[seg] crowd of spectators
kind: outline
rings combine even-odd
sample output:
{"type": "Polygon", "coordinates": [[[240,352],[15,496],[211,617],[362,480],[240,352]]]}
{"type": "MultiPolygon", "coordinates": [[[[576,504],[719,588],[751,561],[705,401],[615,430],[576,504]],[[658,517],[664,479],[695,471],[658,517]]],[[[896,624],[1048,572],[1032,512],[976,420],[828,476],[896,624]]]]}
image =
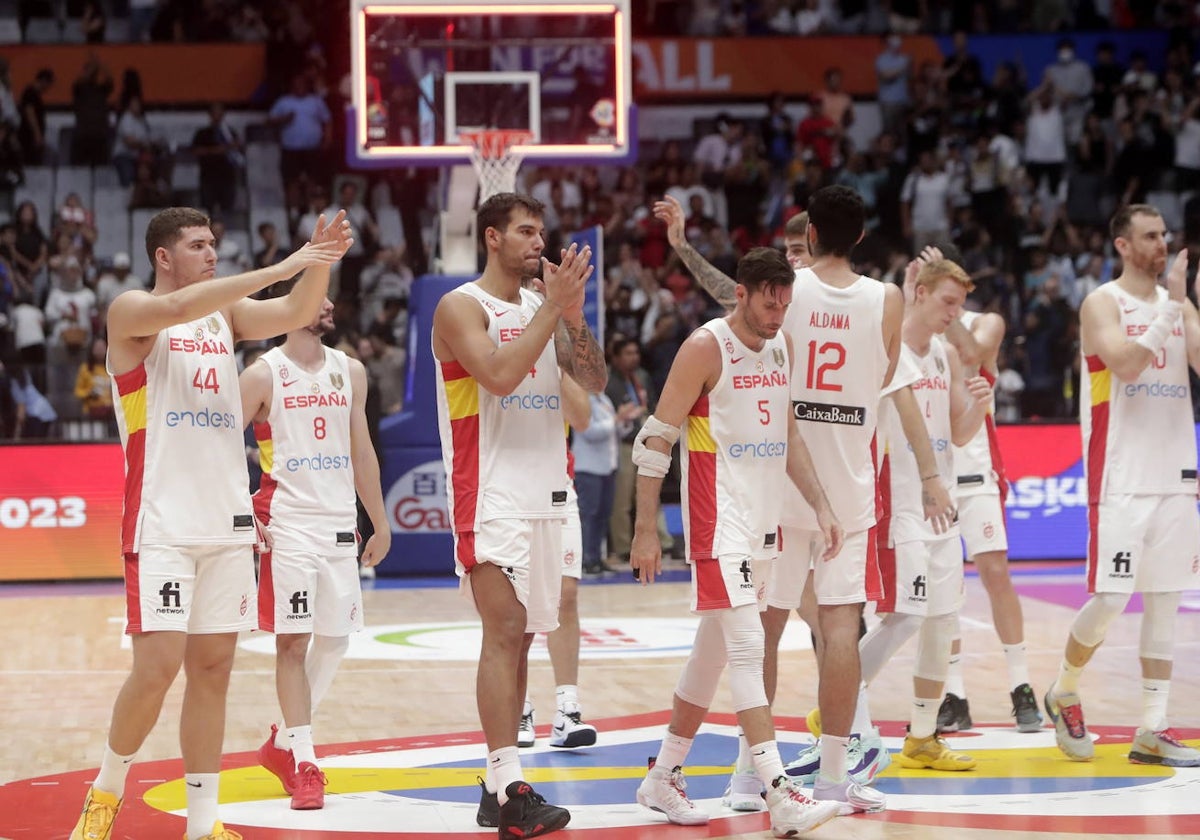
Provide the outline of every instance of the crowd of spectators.
{"type": "MultiPolygon", "coordinates": [[[[643,139],[638,164],[626,167],[525,167],[520,183],[547,206],[548,252],[554,253],[572,231],[595,224],[605,228],[603,295],[609,339],[635,349],[650,405],[687,333],[719,310],[677,258],[650,207],[665,194],[676,197],[687,211],[687,238],[716,267],[732,275],[738,256],[756,245],[781,245],[783,224],[824,184],[847,184],[864,196],[870,214],[867,235],[852,255],[859,271],[889,282],[900,281],[905,263],[925,244],[953,245],[976,285],[969,306],[1003,314],[1008,325],[997,395],[1001,420],[1077,417],[1079,365],[1077,311],[1083,296],[1121,271],[1105,225],[1119,203],[1162,200],[1176,247],[1200,253],[1200,70],[1194,37],[1176,31],[1156,73],[1137,52],[1120,61],[1110,42],[1083,56],[1067,36],[1058,44],[1058,61],[1031,79],[1017,63],[1001,63],[989,80],[961,31],[944,63],[915,63],[899,36],[905,3],[890,2],[891,19],[873,2],[657,2],[638,5],[640,28],[717,8],[720,19],[798,21],[810,12],[827,16],[823,31],[887,31],[874,64],[878,87],[871,103],[857,102],[843,89],[841,68],[828,67],[821,88],[801,101],[771,95],[758,117],[701,119],[691,141],[643,139]],[[853,127],[867,104],[878,104],[880,130],[868,137],[853,127]]],[[[170,185],[177,155],[145,110],[138,74],[124,73],[119,87],[104,64],[92,60],[73,83],[71,148],[57,150],[60,162],[113,168],[136,208],[186,200],[212,213],[221,274],[276,262],[309,234],[319,214],[346,207],[360,236],[336,276],[337,344],[365,361],[374,389],[373,416],[385,416],[402,408],[408,297],[414,277],[427,269],[422,232],[405,223],[404,242],[383,241],[374,211],[380,189],[404,212],[433,205],[432,191],[409,172],[366,175],[341,171],[335,140],[344,89],[333,76],[298,1],[255,4],[131,2],[130,18],[156,21],[136,31],[154,37],[221,40],[256,31],[255,22],[287,20],[286,37],[300,45],[264,108],[263,125],[278,133],[287,231],[262,222],[248,251],[226,232],[230,224],[245,230],[246,144],[217,102],[185,151],[200,165],[200,190],[182,197],[170,185]]],[[[59,81],[47,69],[15,97],[0,58],[0,216],[0,303],[4,371],[0,376],[0,437],[51,432],[58,417],[110,420],[112,405],[99,398],[105,310],[117,294],[149,283],[132,272],[129,253],[96,254],[98,220],[78,195],[69,195],[47,220],[30,201],[5,208],[24,166],[48,162],[44,95],[59,81]]],[[[911,4],[925,10],[924,31],[942,29],[968,8],[1002,30],[1000,12],[1024,9],[1024,3],[930,3],[911,4]]],[[[1110,22],[1121,27],[1135,16],[1174,21],[1176,4],[1148,2],[1135,13],[1115,1],[1110,22]]],[[[1061,21],[1081,26],[1083,3],[1063,3],[1061,21]]]]}

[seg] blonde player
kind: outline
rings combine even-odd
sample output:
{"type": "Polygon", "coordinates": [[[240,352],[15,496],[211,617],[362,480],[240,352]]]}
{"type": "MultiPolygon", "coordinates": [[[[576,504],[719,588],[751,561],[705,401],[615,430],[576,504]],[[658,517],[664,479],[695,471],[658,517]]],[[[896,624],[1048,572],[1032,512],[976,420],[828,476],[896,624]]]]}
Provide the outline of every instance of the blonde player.
{"type": "Polygon", "coordinates": [[[363,628],[363,609],[359,579],[356,493],[375,528],[362,553],[362,565],[374,568],[387,554],[392,540],[381,491],[379,465],[370,439],[365,410],[367,378],[363,363],[323,344],[321,339],[334,329],[333,304],[327,299],[311,325],[290,332],[282,345],[267,352],[243,372],[240,381],[244,424],[253,422],[263,473],[260,489],[254,496],[255,513],[272,537],[272,549],[261,556],[259,586],[259,629],[276,634],[276,683],[283,723],[271,726],[271,735],[258,751],[260,763],[278,777],[297,811],[323,808],[325,780],[315,754],[311,717],[326,693],[349,644],[349,634],[363,628]]]}
{"type": "Polygon", "coordinates": [[[1167,723],[1176,616],[1182,592],[1200,584],[1200,562],[1196,561],[1200,527],[1196,504],[1197,455],[1188,367],[1200,373],[1200,318],[1186,293],[1187,251],[1180,251],[1169,269],[1165,290],[1156,283],[1167,262],[1167,234],[1163,218],[1153,206],[1140,204],[1124,207],[1112,218],[1111,231],[1124,268],[1120,277],[1089,294],[1081,308],[1081,350],[1087,373],[1082,380],[1081,423],[1089,497],[1088,589],[1092,596],[1073,621],[1057,680],[1045,697],[1045,709],[1055,724],[1058,747],[1073,760],[1090,760],[1095,750],[1085,724],[1078,689],[1079,675],[1105,637],[1110,622],[1123,612],[1132,592],[1142,592],[1143,610],[1140,645],[1144,713],[1128,754],[1131,762],[1175,766],[1200,766],[1200,752],[1181,743],[1167,723]]]}
{"type": "Polygon", "coordinates": [[[483,637],[477,677],[476,697],[488,750],[485,792],[497,794],[499,832],[505,836],[533,836],[562,828],[571,819],[567,810],[549,805],[523,778],[516,740],[526,686],[528,649],[536,632],[549,632],[557,627],[562,575],[561,523],[566,505],[566,447],[547,445],[563,436],[559,367],[589,391],[600,391],[608,380],[604,356],[583,319],[584,287],[592,271],[589,248],[566,250],[558,267],[541,257],[545,242],[541,203],[525,195],[504,192],[487,199],[477,212],[477,229],[489,255],[482,277],[445,294],[434,312],[432,340],[437,381],[438,418],[455,540],[456,570],[481,616],[483,637]],[[544,269],[545,299],[522,286],[540,267],[544,269]]]}
{"type": "Polygon", "coordinates": [[[911,262],[905,287],[913,290],[903,321],[904,352],[920,372],[920,379],[911,386],[925,417],[936,458],[936,472],[924,475],[909,450],[902,424],[891,403],[885,402],[881,427],[885,450],[880,479],[886,525],[881,530],[880,561],[885,593],[876,610],[886,617],[862,639],[860,647],[863,678],[868,684],[911,636],[920,632],[909,733],[896,760],[904,767],[962,771],[975,767],[974,758],[952,751],[936,734],[936,720],[948,663],[956,615],[962,599],[963,573],[958,527],[938,533],[928,525],[916,500],[925,482],[936,481],[948,490],[955,482],[952,446],[966,444],[981,426],[991,399],[991,388],[983,377],[966,378],[955,349],[937,338],[959,316],[971,283],[964,270],[946,259],[923,264],[911,262]]]}
{"type": "Polygon", "coordinates": [[[638,468],[638,506],[631,562],[644,584],[652,582],[661,569],[661,548],[656,531],[659,496],[674,442],[682,436],[682,496],[686,548],[692,569],[692,609],[701,616],[693,649],[676,688],[669,730],[637,793],[638,803],[665,814],[672,824],[706,824],[710,817],[687,798],[682,767],[728,663],[735,712],[749,742],[752,761],[763,788],[774,834],[782,838],[815,828],[840,813],[839,803],[815,803],[784,773],[762,677],[764,636],[758,606],[761,577],[777,551],[777,529],[785,484],[789,475],[816,509],[829,556],[838,553],[842,535],[789,412],[791,341],[778,333],[791,298],[793,271],[779,251],[757,247],[738,262],[735,310],[725,318],[712,320],[693,333],[676,356],[654,416],[649,417],[636,439],[633,458],[638,468]]]}
{"type": "Polygon", "coordinates": [[[309,243],[278,265],[232,277],[215,279],[216,246],[207,216],[191,208],[171,208],[158,213],[146,227],[146,248],[156,274],[152,291],[128,291],[115,298],[107,313],[108,361],[126,465],[121,543],[126,579],[127,629],[133,645],[133,667],[115,702],[103,760],[70,839],[105,840],[111,836],[130,765],[157,720],[166,694],[182,665],[188,675],[179,727],[188,810],[185,840],[238,840],[218,819],[218,785],[227,689],[239,630],[253,629],[255,613],[253,554],[256,530],[249,493],[234,349],[237,341],[269,338],[311,322],[326,294],[330,267],[353,242],[342,212],[327,227],[322,216],[309,243]],[[266,302],[248,296],[309,267],[288,296],[266,302]]]}

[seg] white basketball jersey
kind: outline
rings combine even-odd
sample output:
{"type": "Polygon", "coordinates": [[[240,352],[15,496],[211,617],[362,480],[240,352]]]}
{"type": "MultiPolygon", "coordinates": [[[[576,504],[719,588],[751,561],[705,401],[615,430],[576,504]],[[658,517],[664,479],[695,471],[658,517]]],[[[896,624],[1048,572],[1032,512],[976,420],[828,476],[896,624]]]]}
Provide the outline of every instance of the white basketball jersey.
{"type": "MultiPolygon", "coordinates": [[[[885,453],[881,481],[887,480],[883,493],[885,506],[890,513],[889,544],[904,542],[958,537],[958,525],[943,534],[935,534],[929,522],[925,521],[922,503],[922,483],[915,457],[905,435],[899,415],[890,399],[883,402],[885,453]]],[[[928,431],[940,480],[949,493],[953,493],[955,477],[951,437],[951,419],[950,396],[951,375],[944,342],[933,339],[926,355],[920,356],[903,343],[900,351],[921,370],[921,377],[911,386],[928,431]]]]}
{"type": "Polygon", "coordinates": [[[137,552],[142,545],[166,546],[212,544],[250,544],[256,540],[243,438],[242,413],[233,335],[220,311],[211,315],[159,331],[149,354],[139,366],[112,379],[115,410],[126,462],[122,552],[137,552]]]}
{"type": "MultiPolygon", "coordinates": [[[[975,495],[997,493],[1002,480],[1003,468],[998,449],[998,440],[995,427],[995,400],[993,394],[984,422],[971,440],[964,447],[953,447],[954,464],[957,475],[956,496],[960,498],[975,495]]],[[[979,313],[967,311],[962,314],[960,322],[969,332],[973,324],[979,317],[979,313]]],[[[978,373],[994,384],[995,376],[981,367],[978,373]]],[[[974,375],[974,371],[967,374],[974,375]]]]}
{"type": "MultiPolygon", "coordinates": [[[[792,410],[835,514],[848,533],[867,529],[875,525],[875,441],[881,392],[889,362],[882,334],[885,291],[882,283],[864,276],[847,288],[836,288],[823,283],[811,269],[800,269],[796,274],[791,303],[782,328],[792,339],[794,354],[791,379],[792,410]]],[[[817,528],[816,514],[790,482],[783,514],[783,525],[812,530],[817,528]]]]}
{"type": "Polygon", "coordinates": [[[715,335],[721,348],[722,372],[714,388],[693,405],[685,422],[681,439],[681,495],[685,542],[691,561],[741,554],[760,559],[772,559],[777,553],[777,532],[783,500],[783,485],[790,482],[786,475],[789,397],[787,344],[782,332],[767,341],[758,353],[743,346],[724,318],[712,320],[701,327],[715,335]]]}
{"type": "MultiPolygon", "coordinates": [[[[558,365],[553,341],[547,342],[530,373],[510,395],[498,396],[484,389],[458,361],[436,363],[438,423],[447,478],[449,511],[456,534],[475,531],[482,522],[500,518],[537,519],[560,519],[565,516],[567,501],[566,483],[567,471],[558,365]]],[[[498,346],[518,338],[541,304],[539,296],[522,288],[520,304],[494,298],[471,281],[448,294],[465,294],[479,301],[488,318],[488,335],[498,346]]]]}
{"type": "MultiPolygon", "coordinates": [[[[1134,382],[1126,382],[1113,375],[1098,355],[1084,356],[1086,375],[1081,378],[1081,428],[1090,503],[1097,504],[1113,494],[1195,494],[1197,454],[1184,326],[1181,319],[1157,356],[1134,382]]],[[[1119,309],[1121,329],[1130,340],[1144,333],[1157,314],[1158,307],[1167,297],[1166,289],[1158,288],[1156,302],[1145,302],[1129,296],[1115,283],[1107,283],[1094,293],[1112,295],[1119,309]]]]}
{"type": "Polygon", "coordinates": [[[253,497],[256,515],[269,526],[276,548],[301,549],[327,556],[357,554],[357,515],[350,432],[353,395],[348,359],[343,352],[325,347],[325,365],[312,374],[287,357],[278,346],[262,355],[260,362],[270,367],[272,391],[267,422],[253,423],[263,472],[260,489],[253,497]]]}

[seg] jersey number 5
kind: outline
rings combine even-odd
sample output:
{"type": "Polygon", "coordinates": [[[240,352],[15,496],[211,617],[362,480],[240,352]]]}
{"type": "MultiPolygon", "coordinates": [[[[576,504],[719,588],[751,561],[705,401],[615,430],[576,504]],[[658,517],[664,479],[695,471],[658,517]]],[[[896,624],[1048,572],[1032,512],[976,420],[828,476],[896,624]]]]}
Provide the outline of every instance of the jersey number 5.
{"type": "Polygon", "coordinates": [[[809,340],[808,345],[808,359],[806,381],[806,388],[839,392],[843,389],[841,385],[827,380],[827,375],[841,368],[845,362],[846,354],[844,346],[840,343],[831,341],[820,344],[815,340],[809,340]],[[818,364],[818,356],[822,358],[818,364]]]}

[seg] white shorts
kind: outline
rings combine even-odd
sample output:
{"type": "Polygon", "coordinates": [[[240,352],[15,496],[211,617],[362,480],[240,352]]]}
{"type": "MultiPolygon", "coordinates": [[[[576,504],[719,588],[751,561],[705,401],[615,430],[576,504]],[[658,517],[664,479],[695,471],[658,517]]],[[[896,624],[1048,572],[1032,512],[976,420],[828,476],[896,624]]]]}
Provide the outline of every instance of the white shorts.
{"type": "Polygon", "coordinates": [[[561,573],[563,577],[569,577],[578,580],[582,577],[582,536],[578,508],[573,511],[568,511],[566,519],[562,523],[561,541],[562,545],[562,564],[561,573]]]}
{"type": "Polygon", "coordinates": [[[966,556],[970,558],[980,554],[995,552],[1007,552],[1008,547],[1003,503],[1000,493],[997,489],[994,493],[980,493],[957,498],[958,522],[966,556]]]}
{"type": "Polygon", "coordinates": [[[491,563],[501,568],[526,611],[526,633],[549,632],[557,628],[562,576],[562,519],[496,519],[481,523],[478,531],[458,533],[455,537],[456,567],[462,591],[471,598],[471,570],[481,563],[491,563]]]}
{"type": "Polygon", "coordinates": [[[315,633],[323,636],[342,637],[363,628],[363,611],[358,562],[354,554],[330,557],[288,548],[277,548],[262,555],[260,561],[258,627],[262,630],[279,634],[315,633]]]}
{"type": "Polygon", "coordinates": [[[934,539],[898,543],[892,548],[880,547],[879,551],[884,593],[877,606],[877,613],[898,613],[925,616],[937,616],[956,612],[961,608],[963,597],[963,567],[960,542],[955,538],[934,539]]]}
{"type": "Polygon", "coordinates": [[[876,528],[846,534],[841,551],[829,561],[821,562],[820,557],[824,550],[824,541],[820,532],[781,526],[779,555],[775,560],[767,583],[765,602],[767,606],[788,610],[798,608],[809,571],[814,570],[814,589],[818,603],[827,605],[856,604],[878,599],[881,587],[876,549],[876,528]]]}
{"type": "Polygon", "coordinates": [[[1167,495],[1117,496],[1089,508],[1088,591],[1125,593],[1140,592],[1178,592],[1200,587],[1200,517],[1195,496],[1183,494],[1167,495]]]}
{"type": "Polygon", "coordinates": [[[691,611],[696,612],[731,608],[747,605],[756,605],[760,610],[765,608],[765,595],[773,560],[755,560],[746,555],[728,555],[723,557],[703,559],[690,561],[692,572],[692,586],[691,611]]]}
{"type": "Polygon", "coordinates": [[[256,629],[257,624],[256,589],[254,577],[253,544],[238,545],[142,546],[139,552],[126,554],[124,560],[127,616],[126,633],[170,631],[198,634],[214,634],[256,629]]]}

